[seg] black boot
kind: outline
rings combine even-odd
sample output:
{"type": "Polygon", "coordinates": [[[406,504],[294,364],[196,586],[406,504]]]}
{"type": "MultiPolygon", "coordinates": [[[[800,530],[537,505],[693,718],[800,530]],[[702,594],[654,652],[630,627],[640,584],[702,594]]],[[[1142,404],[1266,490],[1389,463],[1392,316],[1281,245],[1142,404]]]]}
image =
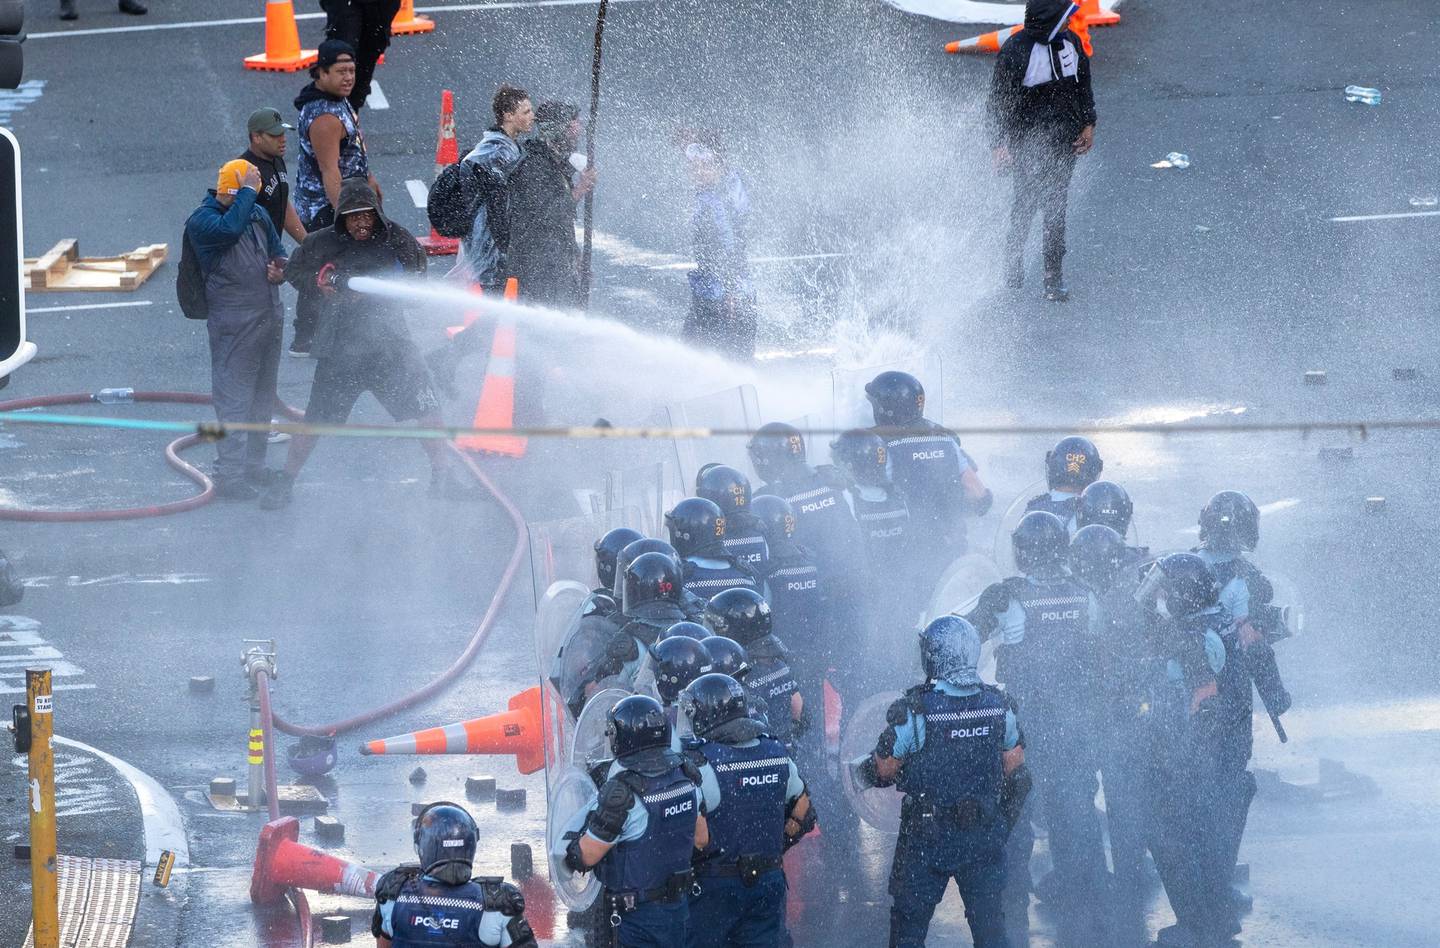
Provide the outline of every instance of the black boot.
{"type": "Polygon", "coordinates": [[[78,19],[78,13],[75,7],[75,0],[60,0],[60,19],[67,21],[73,21],[78,19]]]}
{"type": "Polygon", "coordinates": [[[118,5],[120,12],[132,15],[144,15],[148,13],[148,8],[137,0],[119,0],[118,5]]]}
{"type": "Polygon", "coordinates": [[[1046,271],[1044,282],[1044,299],[1053,302],[1066,302],[1069,298],[1069,293],[1060,271],[1046,271]]]}

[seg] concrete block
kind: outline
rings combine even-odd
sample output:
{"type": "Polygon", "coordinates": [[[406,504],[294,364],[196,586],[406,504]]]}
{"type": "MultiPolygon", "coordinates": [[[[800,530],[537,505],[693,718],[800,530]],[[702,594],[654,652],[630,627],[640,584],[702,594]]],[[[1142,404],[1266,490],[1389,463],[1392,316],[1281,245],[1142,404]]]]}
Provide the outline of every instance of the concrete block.
{"type": "Polygon", "coordinates": [[[215,688],[215,679],[210,676],[193,676],[189,678],[188,687],[189,692],[193,694],[210,694],[214,692],[215,688]]]}
{"type": "Polygon", "coordinates": [[[323,942],[327,944],[342,944],[351,942],[352,926],[351,916],[345,915],[328,915],[321,918],[322,936],[323,942]]]}
{"type": "Polygon", "coordinates": [[[1323,370],[1309,370],[1304,373],[1304,380],[1306,384],[1313,385],[1322,385],[1326,383],[1327,379],[1327,373],[1323,370]]]}
{"type": "Polygon", "coordinates": [[[517,882],[531,878],[534,873],[534,862],[532,848],[528,844],[516,842],[511,844],[511,879],[517,882]]]}
{"type": "Polygon", "coordinates": [[[343,842],[345,835],[345,824],[337,818],[329,816],[317,816],[314,820],[314,829],[317,837],[321,842],[334,844],[343,842]]]}
{"type": "Polygon", "coordinates": [[[516,788],[512,789],[497,789],[495,797],[497,809],[502,812],[514,812],[523,811],[526,806],[526,792],[524,788],[516,788]]]}
{"type": "Polygon", "coordinates": [[[465,786],[466,794],[469,799],[476,801],[486,801],[494,798],[496,793],[496,778],[492,776],[478,775],[467,776],[465,786]]]}

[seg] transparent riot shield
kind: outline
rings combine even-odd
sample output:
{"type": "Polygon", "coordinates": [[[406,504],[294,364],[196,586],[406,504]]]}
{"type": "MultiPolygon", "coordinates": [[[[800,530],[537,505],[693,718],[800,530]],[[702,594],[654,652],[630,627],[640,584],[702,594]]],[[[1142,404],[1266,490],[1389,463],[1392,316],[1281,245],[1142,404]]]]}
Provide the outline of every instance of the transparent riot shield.
{"type": "Polygon", "coordinates": [[[925,625],[942,615],[967,613],[981,592],[990,585],[1004,578],[991,560],[978,554],[970,553],[959,558],[947,568],[936,585],[924,617],[925,625]]]}
{"type": "MultiPolygon", "coordinates": [[[[757,393],[753,385],[744,385],[667,406],[665,412],[667,425],[676,428],[692,428],[696,427],[753,431],[761,425],[757,393]]],[[[746,450],[747,437],[737,435],[704,439],[678,438],[674,441],[680,483],[686,496],[690,495],[699,467],[710,462],[719,462],[733,466],[753,477],[746,450]]]]}
{"type": "Polygon", "coordinates": [[[606,473],[603,495],[608,508],[622,510],[628,516],[624,524],[652,537],[664,537],[664,514],[687,495],[676,460],[672,459],[606,473]]]}
{"type": "Polygon", "coordinates": [[[928,353],[923,356],[901,362],[854,368],[832,370],[832,419],[834,429],[861,428],[874,426],[873,414],[863,388],[879,374],[886,371],[904,371],[918,378],[925,391],[926,410],[925,417],[943,425],[943,362],[938,354],[928,353]]]}
{"type": "Polygon", "coordinates": [[[572,826],[579,814],[588,808],[595,797],[597,788],[587,771],[580,766],[568,765],[554,770],[548,794],[546,843],[551,882],[562,903],[571,911],[584,911],[598,897],[600,886],[593,873],[574,873],[564,863],[564,853],[569,841],[564,838],[568,827],[572,826]]]}
{"type": "MultiPolygon", "coordinates": [[[[1272,643],[1303,634],[1306,616],[1305,604],[1298,586],[1285,575],[1261,567],[1274,592],[1266,617],[1264,632],[1272,643]]],[[[1258,611],[1252,605],[1252,612],[1258,611]]]]}
{"type": "Polygon", "coordinates": [[[871,754],[879,737],[887,727],[886,712],[895,701],[902,697],[901,693],[892,691],[876,694],[864,700],[854,712],[840,737],[839,769],[842,788],[853,810],[865,823],[882,832],[897,834],[899,830],[901,795],[894,787],[880,788],[864,787],[857,781],[852,762],[871,754]]]}

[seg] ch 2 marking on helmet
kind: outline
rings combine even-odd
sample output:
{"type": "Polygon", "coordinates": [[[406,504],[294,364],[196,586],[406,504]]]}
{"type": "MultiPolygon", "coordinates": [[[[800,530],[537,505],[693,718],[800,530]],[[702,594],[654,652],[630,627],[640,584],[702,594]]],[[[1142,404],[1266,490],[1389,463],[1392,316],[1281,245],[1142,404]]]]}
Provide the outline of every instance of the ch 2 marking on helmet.
{"type": "Polygon", "coordinates": [[[1066,472],[1072,474],[1080,474],[1088,461],[1088,457],[1085,453],[1071,452],[1066,454],[1066,472]]]}

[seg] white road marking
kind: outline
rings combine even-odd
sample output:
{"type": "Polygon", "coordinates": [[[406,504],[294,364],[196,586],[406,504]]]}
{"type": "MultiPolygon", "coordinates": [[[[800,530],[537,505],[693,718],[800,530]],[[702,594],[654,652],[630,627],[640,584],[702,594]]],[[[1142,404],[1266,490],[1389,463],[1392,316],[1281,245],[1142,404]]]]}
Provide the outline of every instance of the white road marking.
{"type": "Polygon", "coordinates": [[[154,301],[128,301],[124,302],[96,303],[34,308],[26,307],[26,314],[75,311],[152,306],[154,301]]]}
{"type": "MultiPolygon", "coordinates": [[[[153,23],[131,26],[51,31],[31,33],[26,37],[30,40],[79,37],[231,26],[265,24],[265,17],[244,17],[201,21],[187,21],[168,23],[153,23]]],[[[417,13],[435,13],[577,6],[592,6],[595,0],[510,0],[510,2],[476,3],[416,7],[417,13]]],[[[296,21],[325,18],[325,13],[295,13],[296,21]]],[[[610,0],[614,3],[656,2],[656,0],[610,0]]]]}
{"type": "Polygon", "coordinates": [[[140,805],[145,838],[146,853],[145,864],[156,865],[162,852],[167,850],[174,853],[176,867],[188,865],[189,851],[183,823],[178,806],[171,795],[152,777],[125,761],[84,743],[56,735],[53,739],[55,743],[87,752],[105,761],[130,783],[140,805]]]}
{"type": "Polygon", "coordinates": [[[428,202],[428,188],[422,181],[414,179],[409,179],[404,182],[413,204],[418,209],[426,209],[428,202]]]}
{"type": "Polygon", "coordinates": [[[372,110],[385,110],[390,108],[390,104],[377,81],[372,80],[371,85],[371,91],[366,101],[366,108],[372,110]]]}
{"type": "Polygon", "coordinates": [[[1440,211],[1417,211],[1366,215],[1342,216],[1328,218],[1332,222],[1356,222],[1440,216],[1440,211]]]}
{"type": "Polygon", "coordinates": [[[63,577],[57,576],[34,576],[25,578],[21,583],[27,588],[48,588],[61,585],[71,588],[94,587],[109,587],[121,585],[185,585],[212,582],[212,577],[204,574],[184,573],[140,574],[121,573],[102,577],[89,578],[73,575],[63,577]]]}
{"type": "Polygon", "coordinates": [[[40,623],[32,618],[18,615],[0,615],[0,649],[6,649],[0,652],[0,695],[26,694],[25,667],[39,662],[48,666],[52,674],[52,691],[92,690],[97,686],[92,683],[63,682],[58,679],[82,677],[85,670],[64,659],[62,653],[39,635],[40,623]]]}
{"type": "MultiPolygon", "coordinates": [[[[1301,498],[1285,498],[1258,507],[1259,512],[1262,516],[1275,513],[1301,505],[1301,498]]],[[[1193,525],[1178,531],[1183,534],[1198,535],[1199,525],[1193,525]]]]}
{"type": "MultiPolygon", "coordinates": [[[[956,23],[1002,24],[1007,25],[1021,23],[1024,17],[1024,3],[982,2],[978,0],[884,0],[890,5],[904,12],[956,23]]],[[[1102,0],[1101,7],[1110,11],[1120,5],[1121,0],[1102,0]]]]}
{"type": "MultiPolygon", "coordinates": [[[[851,256],[846,253],[818,253],[794,255],[751,257],[748,262],[754,265],[795,262],[840,258],[851,256]]],[[[645,268],[654,271],[672,271],[692,269],[695,265],[693,261],[684,261],[659,265],[648,266],[645,268]]]]}

